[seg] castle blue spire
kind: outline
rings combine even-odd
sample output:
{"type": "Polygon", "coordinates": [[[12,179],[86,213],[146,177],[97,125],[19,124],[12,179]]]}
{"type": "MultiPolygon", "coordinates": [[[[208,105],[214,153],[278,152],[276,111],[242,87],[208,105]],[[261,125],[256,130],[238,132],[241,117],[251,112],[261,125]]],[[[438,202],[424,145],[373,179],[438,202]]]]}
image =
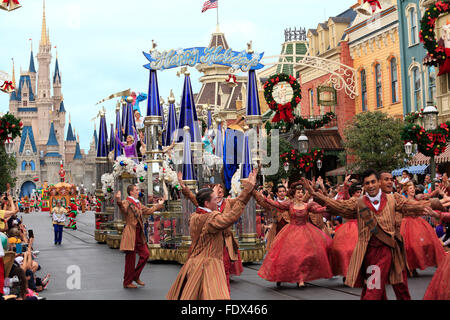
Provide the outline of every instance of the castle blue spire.
{"type": "MultiPolygon", "coordinates": [[[[193,97],[192,88],[189,74],[185,74],[185,78],[182,98],[179,118],[178,125],[178,129],[183,130],[183,128],[187,126],[191,129],[191,142],[201,142],[201,134],[198,122],[197,114],[193,97]]],[[[181,142],[181,136],[179,133],[178,142],[181,142]]]]}
{"type": "Polygon", "coordinates": [[[83,158],[81,152],[80,146],[78,141],[77,140],[75,154],[73,160],[82,160],[83,158]]]}
{"type": "Polygon", "coordinates": [[[157,77],[157,71],[155,70],[150,70],[149,89],[148,99],[147,112],[147,116],[158,116],[162,117],[163,115],[162,108],[160,102],[160,98],[157,77]]]}
{"type": "Polygon", "coordinates": [[[30,73],[36,73],[36,71],[34,61],[33,51],[31,51],[30,61],[29,70],[30,73]]]}
{"type": "Polygon", "coordinates": [[[163,140],[163,146],[170,146],[174,140],[175,139],[174,134],[174,133],[177,128],[177,117],[174,103],[170,103],[168,117],[167,125],[165,133],[163,140]]]}
{"type": "Polygon", "coordinates": [[[247,105],[246,112],[247,116],[259,116],[261,115],[259,98],[257,84],[256,74],[255,70],[249,70],[248,78],[247,99],[247,105]]]}
{"type": "Polygon", "coordinates": [[[252,171],[251,152],[249,147],[249,143],[248,130],[245,134],[244,139],[243,156],[244,160],[241,166],[241,179],[245,179],[249,176],[252,171]]]}
{"type": "Polygon", "coordinates": [[[102,157],[107,157],[108,155],[108,148],[107,143],[108,139],[107,134],[107,129],[105,115],[101,115],[100,122],[99,137],[97,147],[97,157],[101,158],[102,157]]]}
{"type": "MultiPolygon", "coordinates": [[[[122,151],[121,148],[117,142],[115,136],[113,136],[114,148],[114,160],[118,159],[116,158],[122,155],[122,151]]],[[[119,137],[120,137],[122,130],[120,114],[120,109],[118,110],[116,110],[116,128],[118,132],[119,137]]]]}
{"type": "Polygon", "coordinates": [[[55,69],[53,80],[53,84],[54,82],[55,84],[58,79],[60,84],[61,82],[61,78],[59,68],[58,58],[56,58],[55,69]]]}
{"type": "Polygon", "coordinates": [[[73,133],[72,126],[71,127],[71,122],[69,122],[68,130],[67,135],[66,141],[76,141],[76,139],[73,133]]]}
{"type": "Polygon", "coordinates": [[[59,112],[62,113],[62,112],[65,113],[66,113],[66,112],[64,104],[63,100],[62,102],[61,100],[59,112]]]}
{"type": "Polygon", "coordinates": [[[190,136],[190,128],[188,127],[184,127],[184,135],[187,139],[184,139],[183,158],[183,168],[182,166],[183,180],[186,181],[191,181],[196,180],[194,167],[192,161],[192,155],[189,136],[190,136]]]}
{"type": "Polygon", "coordinates": [[[47,144],[45,145],[50,146],[59,146],[59,144],[58,144],[54,128],[54,124],[52,121],[49,134],[49,138],[47,144]]]}
{"type": "Polygon", "coordinates": [[[94,128],[94,135],[95,147],[97,150],[98,142],[98,138],[96,128],[94,128]]]}

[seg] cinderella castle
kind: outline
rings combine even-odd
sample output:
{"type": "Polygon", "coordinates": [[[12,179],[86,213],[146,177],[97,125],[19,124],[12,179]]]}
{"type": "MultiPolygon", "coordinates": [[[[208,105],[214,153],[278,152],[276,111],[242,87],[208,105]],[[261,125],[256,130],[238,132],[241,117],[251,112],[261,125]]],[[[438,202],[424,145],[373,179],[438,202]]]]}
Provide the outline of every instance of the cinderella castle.
{"type": "Polygon", "coordinates": [[[33,189],[37,189],[46,182],[50,185],[60,182],[59,172],[62,164],[66,172],[65,181],[83,187],[90,191],[95,178],[96,133],[95,132],[87,155],[80,148],[79,139],[69,119],[67,134],[65,134],[67,112],[65,108],[62,90],[62,80],[57,55],[54,64],[54,71],[52,77],[50,73],[52,60],[51,51],[52,47],[46,25],[45,6],[44,2],[41,38],[37,55],[38,71],[36,71],[34,55],[32,49],[28,71],[20,71],[20,81],[16,84],[14,65],[13,66],[13,85],[16,89],[10,95],[9,112],[21,119],[24,125],[22,136],[15,141],[15,154],[17,161],[16,176],[18,180],[16,185],[18,193],[22,196],[30,195],[33,189]]]}

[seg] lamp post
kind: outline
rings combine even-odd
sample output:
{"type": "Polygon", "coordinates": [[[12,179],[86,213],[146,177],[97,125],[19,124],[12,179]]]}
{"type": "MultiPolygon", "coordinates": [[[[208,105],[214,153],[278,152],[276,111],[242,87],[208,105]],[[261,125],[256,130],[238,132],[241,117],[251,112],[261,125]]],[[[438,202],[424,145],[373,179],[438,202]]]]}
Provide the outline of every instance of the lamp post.
{"type": "Polygon", "coordinates": [[[407,142],[404,147],[405,147],[405,153],[406,153],[408,157],[410,157],[412,153],[412,150],[413,146],[411,142],[407,142]]]}
{"type": "Polygon", "coordinates": [[[303,130],[302,130],[301,134],[298,139],[299,145],[299,149],[300,153],[307,153],[309,149],[309,140],[307,136],[305,134],[303,130]]]}
{"type": "MultiPolygon", "coordinates": [[[[438,121],[438,113],[439,113],[437,109],[433,104],[433,102],[428,102],[426,107],[423,111],[424,127],[427,131],[436,129],[438,125],[437,123],[438,121]]],[[[434,154],[430,160],[430,165],[432,184],[432,188],[434,191],[435,187],[436,167],[434,154]]]]}
{"type": "Polygon", "coordinates": [[[8,137],[10,138],[5,141],[5,150],[8,155],[11,155],[13,153],[14,147],[14,140],[13,142],[12,137],[8,137]]]}

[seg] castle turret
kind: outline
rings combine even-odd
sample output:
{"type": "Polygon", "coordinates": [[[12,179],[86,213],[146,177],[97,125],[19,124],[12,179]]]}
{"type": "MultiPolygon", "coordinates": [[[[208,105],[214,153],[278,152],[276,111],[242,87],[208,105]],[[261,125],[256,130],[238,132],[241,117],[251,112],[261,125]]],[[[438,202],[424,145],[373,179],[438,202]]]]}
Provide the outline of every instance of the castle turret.
{"type": "Polygon", "coordinates": [[[30,60],[30,61],[28,73],[29,73],[32,87],[32,89],[35,93],[36,91],[36,74],[37,76],[34,60],[33,50],[31,47],[30,60]]]}
{"type": "Polygon", "coordinates": [[[50,184],[55,184],[59,182],[58,174],[61,163],[63,159],[61,154],[59,152],[59,144],[57,140],[53,121],[50,127],[48,140],[46,145],[47,149],[47,153],[45,155],[45,163],[47,171],[47,179],[50,184]]]}
{"type": "Polygon", "coordinates": [[[64,143],[65,147],[65,154],[66,164],[70,164],[72,161],[76,152],[76,146],[77,142],[72,127],[70,115],[69,116],[69,122],[67,134],[66,139],[64,143]]]}
{"type": "Polygon", "coordinates": [[[53,99],[55,103],[55,105],[59,105],[61,103],[62,99],[61,87],[62,87],[61,81],[61,77],[59,67],[58,56],[56,55],[55,69],[53,77],[53,99]]]}
{"type": "Polygon", "coordinates": [[[46,24],[45,7],[45,0],[43,1],[43,15],[41,37],[39,48],[39,52],[37,56],[39,66],[37,87],[36,100],[37,100],[38,118],[39,133],[38,144],[45,144],[45,139],[48,135],[49,131],[48,124],[52,119],[50,114],[52,110],[51,86],[50,77],[51,49],[51,45],[46,24]]]}

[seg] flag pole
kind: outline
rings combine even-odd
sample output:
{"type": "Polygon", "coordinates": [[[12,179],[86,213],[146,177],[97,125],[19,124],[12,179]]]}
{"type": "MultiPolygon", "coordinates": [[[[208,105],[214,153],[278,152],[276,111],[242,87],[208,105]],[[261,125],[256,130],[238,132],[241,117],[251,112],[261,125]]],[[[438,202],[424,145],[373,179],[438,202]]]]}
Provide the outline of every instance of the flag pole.
{"type": "Polygon", "coordinates": [[[218,0],[217,1],[217,28],[219,31],[219,4],[218,0]]]}

